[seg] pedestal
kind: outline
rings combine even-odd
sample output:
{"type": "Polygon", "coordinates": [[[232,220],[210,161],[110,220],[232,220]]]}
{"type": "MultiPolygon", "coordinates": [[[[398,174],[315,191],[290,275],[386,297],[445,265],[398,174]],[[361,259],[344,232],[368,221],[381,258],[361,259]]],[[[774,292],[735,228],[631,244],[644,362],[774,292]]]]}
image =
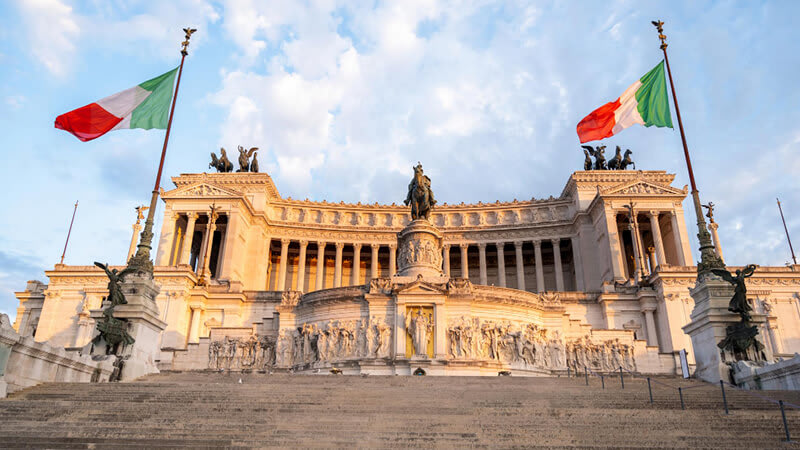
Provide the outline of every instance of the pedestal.
{"type": "Polygon", "coordinates": [[[420,276],[424,279],[441,279],[445,277],[442,268],[442,256],[443,234],[426,219],[418,219],[413,221],[398,234],[398,253],[397,258],[398,270],[396,276],[402,279],[416,279],[420,276]]]}
{"type": "MultiPolygon", "coordinates": [[[[718,344],[726,338],[728,326],[741,322],[741,317],[737,314],[728,311],[729,303],[734,293],[734,287],[729,283],[711,275],[704,275],[698,281],[696,286],[689,291],[695,302],[695,306],[690,316],[691,322],[682,328],[691,338],[696,364],[695,376],[711,383],[716,383],[722,380],[730,382],[730,368],[729,363],[734,363],[735,359],[733,355],[719,348],[718,344]]],[[[765,320],[764,315],[752,314],[751,324],[756,325],[763,331],[765,320]]]]}
{"type": "MultiPolygon", "coordinates": [[[[159,372],[155,362],[159,355],[158,341],[159,335],[165,328],[167,324],[159,319],[159,313],[155,299],[160,290],[151,277],[144,275],[133,274],[126,277],[122,285],[122,289],[128,304],[119,305],[114,308],[113,317],[117,319],[125,319],[128,323],[128,332],[135,341],[119,351],[119,356],[125,359],[120,378],[121,381],[129,381],[145,375],[159,372]]],[[[96,320],[102,320],[102,310],[93,310],[90,316],[96,320]]]]}

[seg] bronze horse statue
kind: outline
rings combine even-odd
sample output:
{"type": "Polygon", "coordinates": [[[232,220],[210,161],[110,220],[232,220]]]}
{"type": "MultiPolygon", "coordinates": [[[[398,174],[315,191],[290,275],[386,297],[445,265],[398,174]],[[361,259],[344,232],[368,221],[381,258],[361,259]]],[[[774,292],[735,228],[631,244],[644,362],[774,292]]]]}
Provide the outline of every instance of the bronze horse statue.
{"type": "Polygon", "coordinates": [[[414,167],[414,177],[408,187],[408,195],[404,202],[405,205],[411,205],[411,215],[413,221],[421,218],[429,219],[432,207],[437,203],[433,197],[433,193],[430,187],[431,183],[430,178],[424,175],[421,163],[414,167]]]}
{"type": "Polygon", "coordinates": [[[218,172],[225,173],[233,171],[233,165],[227,157],[225,148],[221,148],[221,157],[218,159],[215,153],[211,151],[211,157],[212,159],[209,165],[209,168],[215,168],[218,172]]]}

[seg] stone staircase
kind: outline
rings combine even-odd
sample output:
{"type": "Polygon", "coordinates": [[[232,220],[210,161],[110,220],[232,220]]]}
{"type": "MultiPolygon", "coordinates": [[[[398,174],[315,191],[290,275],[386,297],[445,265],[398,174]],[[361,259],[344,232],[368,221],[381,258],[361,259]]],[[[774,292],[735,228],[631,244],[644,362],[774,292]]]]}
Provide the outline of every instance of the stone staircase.
{"type": "MultiPolygon", "coordinates": [[[[599,378],[590,378],[588,387],[583,378],[475,377],[409,377],[258,374],[184,373],[157,374],[131,383],[95,384],[50,383],[21,391],[0,402],[0,447],[64,448],[131,447],[377,447],[481,447],[718,448],[780,448],[798,445],[785,442],[779,407],[739,391],[726,390],[731,414],[724,415],[719,387],[670,377],[658,379],[676,386],[696,387],[683,392],[687,410],[681,410],[678,392],[653,383],[654,404],[650,405],[646,380],[626,377],[624,391],[618,376],[605,378],[605,389],[601,389],[599,378]]],[[[790,428],[800,441],[800,411],[786,409],[790,428]]],[[[800,404],[800,392],[758,393],[800,404]]]]}

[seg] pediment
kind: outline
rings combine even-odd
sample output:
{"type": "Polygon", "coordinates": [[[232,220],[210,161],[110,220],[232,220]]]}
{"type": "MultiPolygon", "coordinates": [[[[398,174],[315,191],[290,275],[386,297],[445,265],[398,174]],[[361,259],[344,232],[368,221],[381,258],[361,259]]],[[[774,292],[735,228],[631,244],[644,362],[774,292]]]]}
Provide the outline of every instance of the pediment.
{"type": "Polygon", "coordinates": [[[399,294],[443,294],[446,292],[444,287],[418,280],[405,285],[399,286],[394,291],[399,294]]]}
{"type": "Polygon", "coordinates": [[[688,193],[686,189],[681,190],[670,186],[662,185],[642,180],[636,180],[618,185],[612,186],[602,190],[602,195],[606,196],[613,195],[638,196],[651,196],[655,195],[678,196],[684,196],[688,193]]]}
{"type": "Polygon", "coordinates": [[[205,182],[199,182],[186,186],[180,187],[164,193],[163,198],[216,198],[220,197],[224,198],[237,197],[242,197],[243,194],[235,190],[228,188],[205,182]]]}

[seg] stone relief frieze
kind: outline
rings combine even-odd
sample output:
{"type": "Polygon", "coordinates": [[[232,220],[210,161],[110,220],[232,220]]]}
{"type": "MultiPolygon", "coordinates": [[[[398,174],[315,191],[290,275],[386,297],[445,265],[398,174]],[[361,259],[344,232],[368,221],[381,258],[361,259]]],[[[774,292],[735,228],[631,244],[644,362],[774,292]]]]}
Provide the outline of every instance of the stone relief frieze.
{"type": "Polygon", "coordinates": [[[576,372],[582,372],[584,368],[595,371],[612,372],[622,367],[626,370],[632,371],[636,370],[634,357],[633,346],[622,342],[618,339],[601,341],[596,341],[588,335],[571,341],[566,344],[567,360],[567,365],[576,372]]]}
{"type": "Polygon", "coordinates": [[[320,323],[304,323],[299,327],[292,329],[281,329],[278,334],[275,353],[275,359],[277,367],[290,367],[318,363],[330,363],[338,361],[357,359],[386,358],[391,357],[392,327],[382,320],[374,317],[370,320],[329,321],[320,323]]]}
{"type": "Polygon", "coordinates": [[[223,340],[210,342],[208,352],[208,368],[216,370],[263,370],[273,367],[275,363],[275,338],[271,336],[262,336],[252,335],[245,338],[234,339],[227,336],[223,340]]]}
{"type": "Polygon", "coordinates": [[[500,322],[482,321],[478,318],[468,318],[463,316],[448,323],[447,333],[449,346],[448,351],[451,359],[467,359],[494,360],[508,364],[520,364],[527,368],[556,369],[565,369],[567,361],[564,342],[558,331],[550,333],[534,324],[521,325],[507,321],[500,322]]]}

